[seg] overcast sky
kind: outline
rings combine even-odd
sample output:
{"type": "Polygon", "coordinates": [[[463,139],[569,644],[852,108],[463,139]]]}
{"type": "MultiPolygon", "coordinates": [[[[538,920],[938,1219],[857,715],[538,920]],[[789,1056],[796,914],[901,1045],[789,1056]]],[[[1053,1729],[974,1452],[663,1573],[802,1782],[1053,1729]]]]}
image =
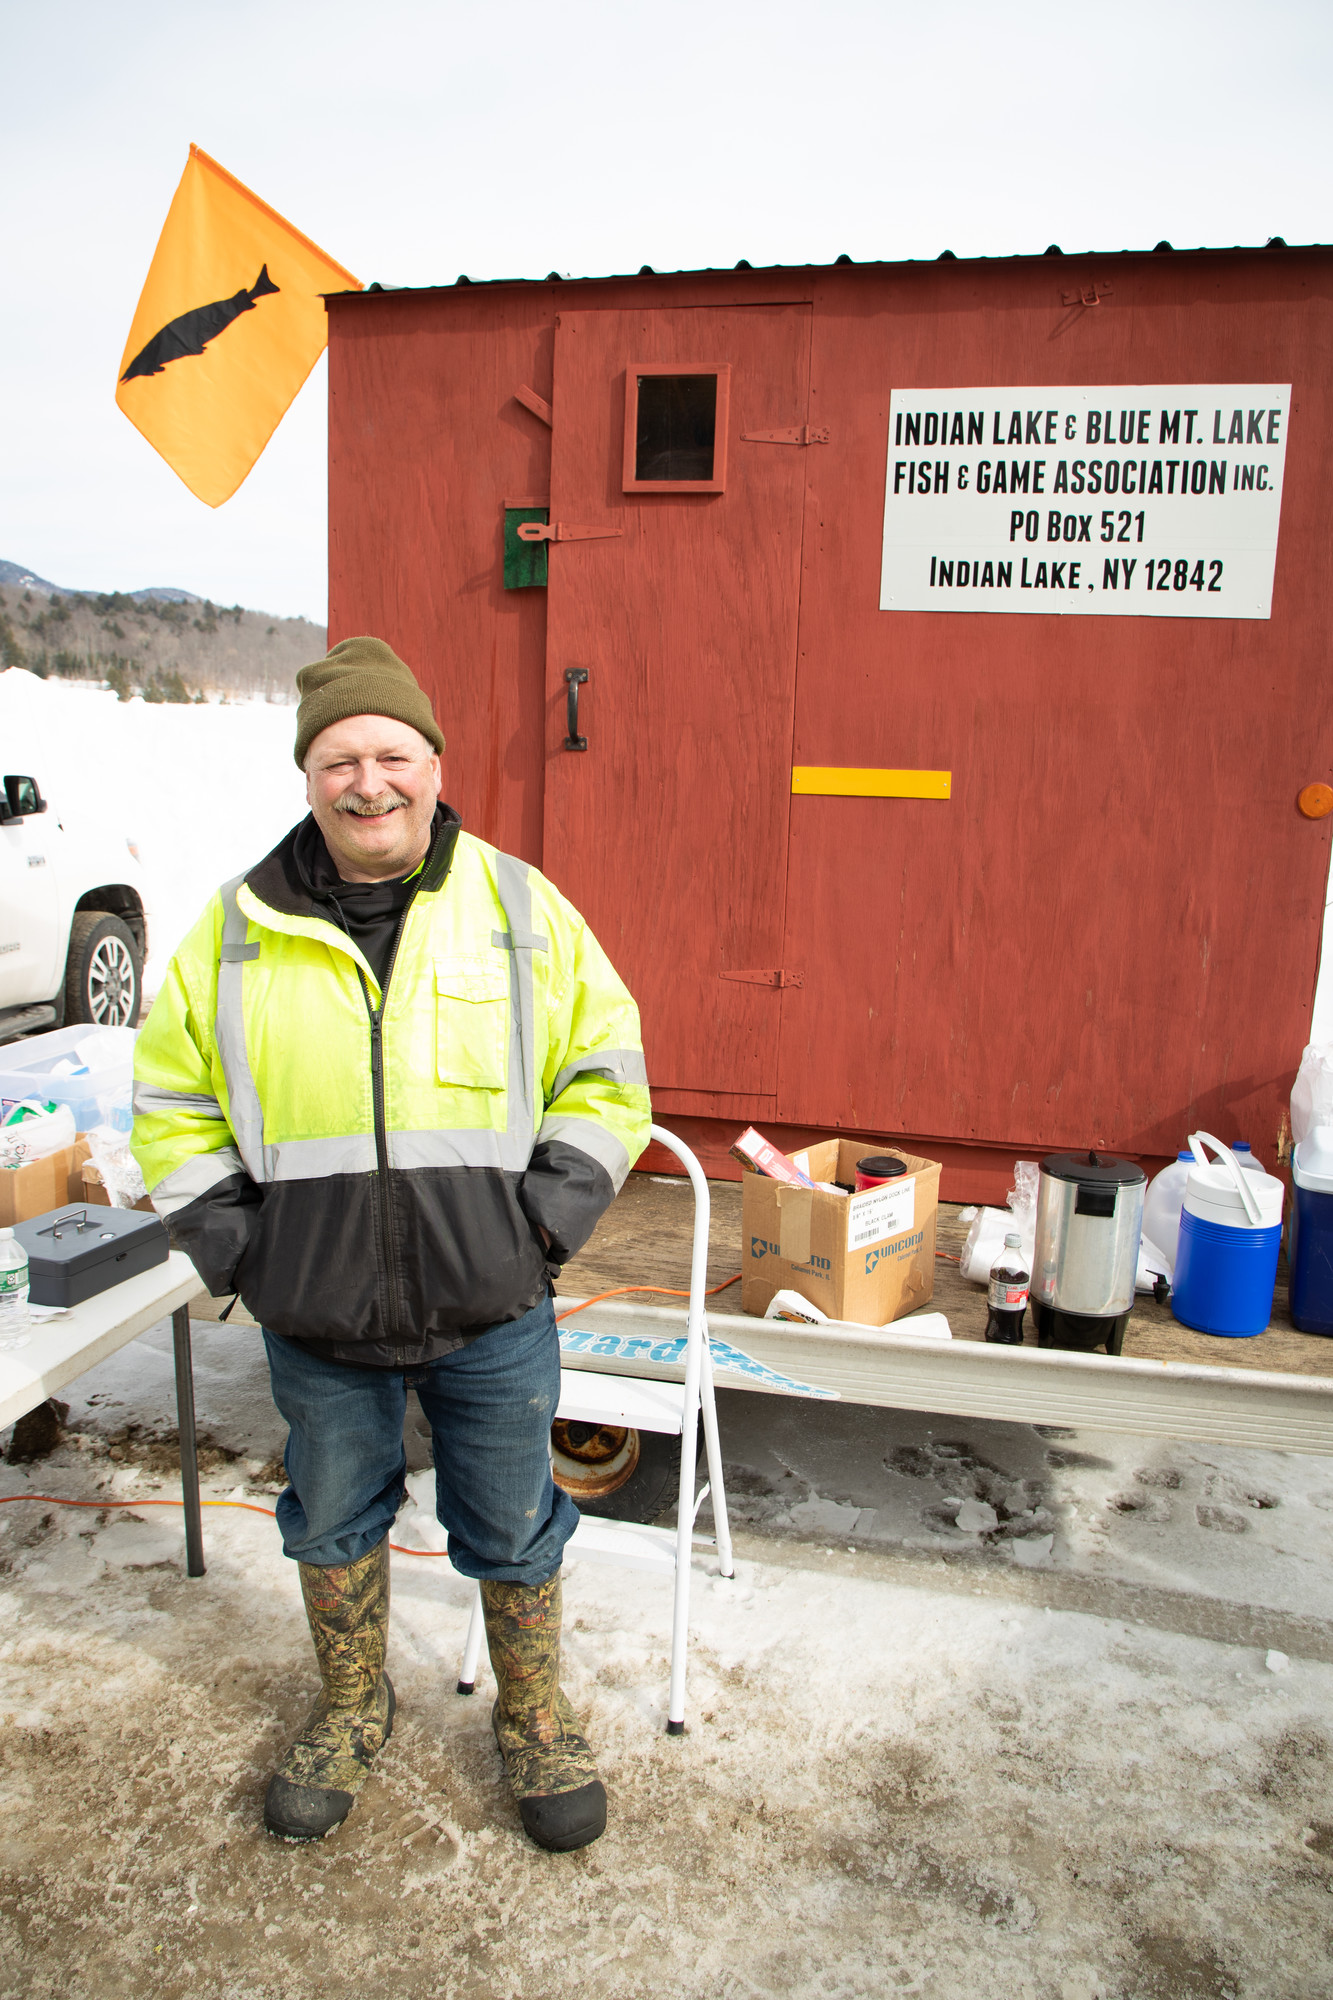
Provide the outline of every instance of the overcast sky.
{"type": "Polygon", "coordinates": [[[472,277],[769,263],[959,255],[1175,245],[1329,241],[1332,9],[1326,0],[1177,0],[987,4],[766,0],[564,0],[549,6],[326,0],[148,0],[113,8],[101,0],[0,0],[6,112],[1,133],[7,274],[0,323],[0,554],[69,587],[172,585],[281,614],[325,617],[325,368],[321,362],[240,493],[215,512],[187,492],[113,404],[115,373],[140,289],[192,139],[367,282],[425,284],[472,277]]]}

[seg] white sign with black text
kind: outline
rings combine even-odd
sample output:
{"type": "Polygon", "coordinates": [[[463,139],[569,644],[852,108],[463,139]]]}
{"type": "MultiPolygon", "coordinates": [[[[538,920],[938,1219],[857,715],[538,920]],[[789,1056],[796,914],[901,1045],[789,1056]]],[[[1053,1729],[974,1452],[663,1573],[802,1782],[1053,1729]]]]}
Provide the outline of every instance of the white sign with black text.
{"type": "Polygon", "coordinates": [[[1112,386],[1108,387],[894,390],[891,394],[880,609],[1266,619],[1270,617],[1291,385],[1112,386]]]}
{"type": "Polygon", "coordinates": [[[915,1175],[881,1184],[847,1198],[847,1250],[852,1251],[908,1232],[913,1228],[915,1207],[915,1175]]]}

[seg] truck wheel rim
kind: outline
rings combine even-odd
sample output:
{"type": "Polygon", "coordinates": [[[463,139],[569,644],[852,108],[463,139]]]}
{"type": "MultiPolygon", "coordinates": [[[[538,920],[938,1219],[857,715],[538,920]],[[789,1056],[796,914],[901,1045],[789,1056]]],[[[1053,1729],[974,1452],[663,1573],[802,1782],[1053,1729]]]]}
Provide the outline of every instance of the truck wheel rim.
{"type": "Polygon", "coordinates": [[[552,1475],[556,1483],[576,1501],[604,1497],[625,1485],[639,1466],[640,1438],[636,1429],[559,1420],[552,1425],[551,1438],[552,1475]]]}
{"type": "Polygon", "coordinates": [[[93,1021],[100,1025],[115,1026],[130,1025],[136,984],[134,964],[129,949],[123,940],[113,935],[98,940],[90,957],[87,984],[89,1008],[93,1021]]]}

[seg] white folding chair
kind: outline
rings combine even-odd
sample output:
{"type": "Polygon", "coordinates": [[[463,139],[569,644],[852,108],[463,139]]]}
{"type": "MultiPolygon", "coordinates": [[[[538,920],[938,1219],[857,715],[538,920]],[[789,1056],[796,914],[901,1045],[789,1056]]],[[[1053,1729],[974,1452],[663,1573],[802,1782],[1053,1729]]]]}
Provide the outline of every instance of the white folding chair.
{"type": "MultiPolygon", "coordinates": [[[[695,1540],[715,1544],[721,1576],[735,1575],[722,1469],[705,1301],[710,1206],[707,1184],[695,1155],[669,1132],[654,1124],[650,1136],[680,1160],[690,1178],[695,1206],[683,1385],[577,1368],[562,1368],[558,1419],[628,1427],[680,1436],[681,1452],[677,1527],[669,1529],[584,1515],[568,1546],[574,1557],[674,1575],[674,1606],[667,1732],[683,1735],[691,1560],[695,1540]],[[702,1413],[708,1480],[695,1498],[697,1427],[702,1413]],[[695,1537],[694,1528],[700,1506],[711,1495],[716,1537],[695,1537]]],[[[457,1687],[460,1694],[473,1693],[485,1627],[479,1587],[475,1595],[457,1687]]]]}

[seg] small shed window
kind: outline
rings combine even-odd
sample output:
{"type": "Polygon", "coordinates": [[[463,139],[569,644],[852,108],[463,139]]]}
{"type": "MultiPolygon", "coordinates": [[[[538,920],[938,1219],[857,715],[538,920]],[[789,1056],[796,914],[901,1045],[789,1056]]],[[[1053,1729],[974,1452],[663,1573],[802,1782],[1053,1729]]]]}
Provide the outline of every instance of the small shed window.
{"type": "Polygon", "coordinates": [[[724,491],[730,368],[726,364],[630,363],[627,372],[623,489],[627,492],[719,492],[724,491]]]}

